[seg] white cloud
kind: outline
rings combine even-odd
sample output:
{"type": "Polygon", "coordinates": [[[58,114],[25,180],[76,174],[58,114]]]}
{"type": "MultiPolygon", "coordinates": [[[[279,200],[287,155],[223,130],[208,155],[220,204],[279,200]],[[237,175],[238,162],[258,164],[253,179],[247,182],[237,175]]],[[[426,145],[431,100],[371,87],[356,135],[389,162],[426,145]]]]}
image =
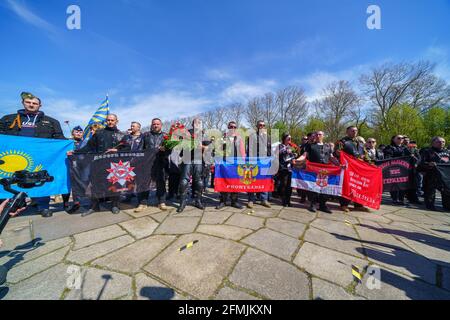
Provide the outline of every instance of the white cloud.
{"type": "Polygon", "coordinates": [[[450,83],[450,57],[449,50],[443,47],[437,46],[430,46],[425,52],[425,58],[437,64],[435,70],[435,74],[450,83]]]}
{"type": "Polygon", "coordinates": [[[250,83],[242,81],[236,82],[225,88],[221,93],[219,97],[223,103],[226,103],[238,101],[243,101],[262,95],[275,89],[277,82],[273,80],[264,80],[262,81],[258,81],[254,83],[250,83]]]}
{"type": "Polygon", "coordinates": [[[48,32],[54,33],[56,31],[54,26],[49,23],[45,20],[34,13],[28,8],[27,8],[25,4],[22,4],[15,0],[7,0],[7,4],[12,11],[24,21],[34,26],[44,30],[48,32]]]}

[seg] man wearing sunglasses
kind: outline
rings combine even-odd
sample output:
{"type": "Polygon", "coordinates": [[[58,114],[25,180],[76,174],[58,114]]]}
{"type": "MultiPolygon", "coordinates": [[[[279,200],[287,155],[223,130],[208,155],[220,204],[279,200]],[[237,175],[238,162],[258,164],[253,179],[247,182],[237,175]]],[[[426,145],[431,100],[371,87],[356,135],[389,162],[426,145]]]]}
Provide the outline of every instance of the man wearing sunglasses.
{"type": "MultiPolygon", "coordinates": [[[[248,147],[247,154],[250,158],[262,158],[271,156],[271,143],[270,138],[268,135],[265,123],[263,120],[258,120],[256,126],[256,132],[250,135],[247,146],[248,147]]],[[[268,200],[268,192],[257,193],[261,200],[261,205],[268,208],[272,208],[268,200]]],[[[248,202],[247,207],[252,208],[257,196],[255,193],[248,193],[248,202]]]]}
{"type": "Polygon", "coordinates": [[[382,160],[384,159],[384,155],[377,147],[377,143],[376,139],[372,138],[369,138],[366,143],[365,148],[366,148],[367,156],[369,160],[369,162],[373,164],[377,161],[382,160]]]}
{"type": "MultiPolygon", "coordinates": [[[[245,145],[243,140],[240,136],[237,131],[237,125],[235,121],[230,121],[228,124],[228,132],[224,133],[223,140],[222,150],[216,150],[216,155],[222,154],[224,161],[231,162],[234,160],[245,160],[245,145]]],[[[220,195],[220,201],[216,208],[217,210],[221,209],[225,207],[227,201],[229,195],[231,199],[231,206],[238,209],[243,209],[242,205],[238,201],[238,193],[229,193],[221,192],[220,195]]]]}

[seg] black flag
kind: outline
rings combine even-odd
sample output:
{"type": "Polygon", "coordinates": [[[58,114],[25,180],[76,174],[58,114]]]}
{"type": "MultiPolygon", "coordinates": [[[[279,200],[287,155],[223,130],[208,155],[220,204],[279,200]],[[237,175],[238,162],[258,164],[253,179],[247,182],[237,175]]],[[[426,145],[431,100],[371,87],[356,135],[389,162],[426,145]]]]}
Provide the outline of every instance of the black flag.
{"type": "Polygon", "coordinates": [[[383,191],[385,192],[414,189],[415,183],[415,179],[414,177],[415,171],[414,167],[415,159],[411,157],[402,157],[400,158],[396,158],[379,161],[376,162],[376,165],[382,169],[383,177],[383,191]]]}
{"type": "Polygon", "coordinates": [[[69,157],[71,168],[71,174],[72,190],[75,196],[91,196],[95,198],[103,198],[124,193],[137,193],[149,190],[152,180],[152,168],[154,164],[158,150],[156,149],[152,151],[131,152],[127,153],[123,152],[107,154],[75,154],[69,157]]]}
{"type": "Polygon", "coordinates": [[[440,180],[443,186],[444,190],[446,190],[450,192],[450,164],[438,164],[437,163],[436,168],[439,174],[440,180]]]}

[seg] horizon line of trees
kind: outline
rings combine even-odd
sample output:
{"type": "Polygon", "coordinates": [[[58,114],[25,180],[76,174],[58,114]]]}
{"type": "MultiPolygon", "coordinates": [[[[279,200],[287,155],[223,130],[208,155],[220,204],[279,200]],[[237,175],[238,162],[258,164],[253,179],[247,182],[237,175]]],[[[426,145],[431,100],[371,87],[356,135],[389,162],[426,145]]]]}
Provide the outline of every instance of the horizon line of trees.
{"type": "Polygon", "coordinates": [[[420,146],[428,145],[432,136],[441,136],[450,142],[450,85],[434,73],[436,65],[427,61],[420,61],[413,63],[387,63],[373,68],[367,73],[360,76],[357,86],[345,80],[337,80],[325,86],[320,97],[310,102],[301,86],[291,86],[250,99],[246,102],[235,102],[192,116],[163,122],[164,129],[168,130],[171,124],[178,121],[190,128],[193,118],[200,117],[203,121],[204,128],[224,130],[229,121],[235,121],[240,128],[255,128],[257,120],[264,120],[269,129],[274,128],[291,134],[294,142],[300,142],[302,136],[309,132],[323,130],[327,137],[327,141],[335,142],[345,135],[345,129],[351,125],[358,127],[361,136],[377,138],[378,144],[389,144],[392,135],[406,134],[420,146]]]}

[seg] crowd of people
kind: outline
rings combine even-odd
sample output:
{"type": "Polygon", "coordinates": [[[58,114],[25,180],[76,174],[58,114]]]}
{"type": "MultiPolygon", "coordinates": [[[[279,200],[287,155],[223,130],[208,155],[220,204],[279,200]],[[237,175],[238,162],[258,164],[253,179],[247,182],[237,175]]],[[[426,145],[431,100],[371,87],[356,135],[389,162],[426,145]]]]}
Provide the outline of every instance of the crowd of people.
{"type": "MultiPolygon", "coordinates": [[[[377,146],[377,141],[373,138],[365,139],[358,135],[358,127],[352,126],[347,128],[345,137],[334,143],[325,142],[325,133],[319,130],[307,134],[297,146],[289,133],[283,133],[280,142],[272,141],[264,121],[259,119],[250,137],[242,137],[235,121],[228,122],[227,131],[222,135],[220,148],[213,137],[209,138],[202,129],[202,120],[196,117],[189,132],[192,137],[201,137],[200,144],[192,149],[189,161],[183,161],[183,154],[178,154],[179,162],[172,155],[172,151],[163,145],[165,135],[161,119],[155,117],[151,122],[150,132],[142,132],[140,122],[132,122],[129,130],[125,134],[118,129],[119,118],[114,114],[108,114],[104,128],[95,124],[91,128],[93,134],[91,138],[83,140],[84,129],[79,126],[73,128],[71,133],[74,144],[73,151],[68,154],[81,153],[102,153],[131,152],[147,150],[157,150],[157,157],[151,169],[152,178],[156,183],[156,196],[160,210],[167,210],[166,200],[179,200],[178,213],[183,212],[188,202],[188,193],[191,189],[195,208],[204,209],[203,194],[208,186],[214,187],[214,162],[206,161],[202,155],[206,152],[215,156],[225,155],[244,159],[249,156],[268,157],[279,155],[279,170],[273,176],[275,187],[274,193],[248,193],[247,207],[252,209],[257,200],[263,207],[271,208],[270,198],[279,197],[283,206],[290,207],[292,194],[291,180],[293,168],[302,166],[307,161],[314,163],[339,165],[339,155],[343,152],[373,165],[378,160],[403,157],[410,157],[414,158],[415,178],[414,190],[393,190],[391,196],[393,205],[406,206],[405,198],[412,204],[422,204],[418,197],[423,197],[426,208],[430,210],[438,210],[435,205],[436,189],[441,190],[444,209],[450,210],[450,194],[443,189],[435,168],[436,164],[449,163],[450,151],[445,147],[446,141],[441,137],[432,137],[430,146],[419,150],[415,142],[400,134],[393,136],[390,144],[377,146]]],[[[22,103],[24,108],[0,119],[0,134],[53,139],[65,139],[59,122],[41,111],[41,99],[29,93],[22,93],[22,103]]],[[[87,216],[99,210],[101,202],[110,201],[112,214],[120,213],[119,201],[131,201],[131,195],[127,195],[125,199],[115,196],[103,199],[91,198],[89,208],[82,208],[81,199],[75,195],[70,204],[70,195],[63,196],[64,209],[69,213],[82,212],[81,216],[87,216]]],[[[301,203],[309,201],[309,211],[313,212],[320,211],[332,213],[327,204],[329,197],[297,189],[301,203]]],[[[239,202],[238,193],[221,193],[216,209],[225,208],[229,197],[232,207],[242,209],[243,205],[239,202]]],[[[33,199],[43,217],[53,216],[50,207],[50,196],[33,199]]],[[[139,201],[135,212],[144,211],[148,207],[150,192],[146,191],[135,195],[139,201]]],[[[339,197],[340,209],[345,212],[349,211],[350,201],[339,197]]],[[[369,211],[364,207],[354,202],[353,206],[356,210],[369,211]]]]}

